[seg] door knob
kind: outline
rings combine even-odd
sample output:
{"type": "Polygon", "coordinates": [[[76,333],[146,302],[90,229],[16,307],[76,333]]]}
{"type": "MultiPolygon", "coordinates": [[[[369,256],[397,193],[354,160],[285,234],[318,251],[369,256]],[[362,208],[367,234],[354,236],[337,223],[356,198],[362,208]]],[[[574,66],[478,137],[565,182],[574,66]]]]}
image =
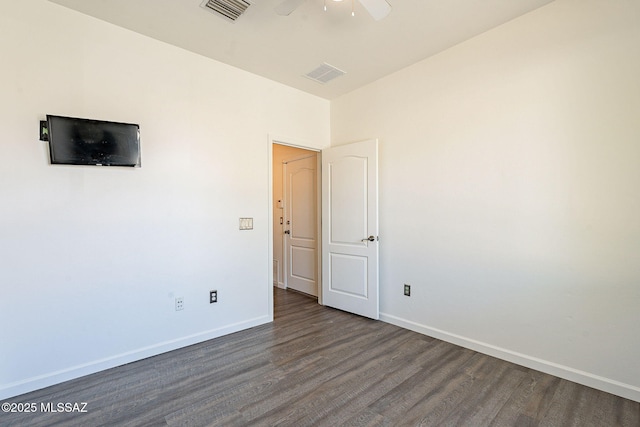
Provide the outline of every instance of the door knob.
{"type": "Polygon", "coordinates": [[[286,230],[285,229],[284,234],[290,234],[290,230],[286,230]]]}
{"type": "Polygon", "coordinates": [[[376,240],[376,238],[372,235],[367,238],[362,239],[361,241],[363,242],[368,241],[372,241],[372,242],[376,240]]]}

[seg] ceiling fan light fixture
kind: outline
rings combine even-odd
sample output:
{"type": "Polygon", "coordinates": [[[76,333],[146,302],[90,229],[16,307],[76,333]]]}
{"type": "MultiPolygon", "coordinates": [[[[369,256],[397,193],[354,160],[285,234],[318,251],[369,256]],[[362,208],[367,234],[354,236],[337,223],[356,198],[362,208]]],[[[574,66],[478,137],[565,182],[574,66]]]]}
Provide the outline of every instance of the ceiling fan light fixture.
{"type": "MultiPolygon", "coordinates": [[[[354,4],[355,0],[351,0],[351,15],[352,17],[355,16],[355,8],[354,4]]],[[[323,10],[326,12],[327,10],[327,0],[324,0],[323,10]]],[[[337,2],[341,2],[344,0],[333,0],[331,1],[337,2]]]]}
{"type": "MultiPolygon", "coordinates": [[[[387,0],[358,0],[365,10],[377,21],[378,21],[386,17],[391,11],[391,6],[387,0]]],[[[308,0],[281,0],[281,2],[275,9],[276,13],[281,16],[288,16],[300,6],[308,0]]],[[[352,0],[352,8],[351,15],[355,17],[355,0],[352,0]]],[[[323,0],[323,9],[325,12],[328,10],[327,3],[328,0],[323,0]]],[[[239,0],[224,0],[227,1],[241,1],[239,0]]],[[[338,2],[344,0],[331,0],[338,2]]]]}

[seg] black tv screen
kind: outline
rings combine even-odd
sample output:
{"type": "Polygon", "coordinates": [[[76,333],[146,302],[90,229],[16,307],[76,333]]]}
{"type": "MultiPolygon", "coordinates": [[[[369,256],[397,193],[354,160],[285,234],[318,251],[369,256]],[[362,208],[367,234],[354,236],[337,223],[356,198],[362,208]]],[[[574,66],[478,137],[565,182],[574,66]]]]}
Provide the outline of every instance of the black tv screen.
{"type": "Polygon", "coordinates": [[[140,167],[141,163],[140,158],[140,145],[139,128],[138,124],[133,124],[47,115],[47,120],[50,156],[52,164],[118,166],[140,167]]]}

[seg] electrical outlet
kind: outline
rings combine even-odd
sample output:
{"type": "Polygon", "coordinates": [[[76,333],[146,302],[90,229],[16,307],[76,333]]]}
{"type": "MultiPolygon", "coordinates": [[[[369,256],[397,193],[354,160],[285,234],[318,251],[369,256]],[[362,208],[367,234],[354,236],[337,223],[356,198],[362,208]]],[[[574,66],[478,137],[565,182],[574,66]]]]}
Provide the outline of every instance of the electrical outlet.
{"type": "Polygon", "coordinates": [[[210,304],[215,303],[217,303],[217,290],[211,290],[210,293],[210,304]]]}
{"type": "Polygon", "coordinates": [[[411,286],[408,284],[404,284],[404,295],[406,296],[410,296],[411,294],[411,286]]]}
{"type": "Polygon", "coordinates": [[[175,300],[175,310],[178,311],[183,310],[184,308],[184,298],[182,297],[176,297],[175,300]]]}

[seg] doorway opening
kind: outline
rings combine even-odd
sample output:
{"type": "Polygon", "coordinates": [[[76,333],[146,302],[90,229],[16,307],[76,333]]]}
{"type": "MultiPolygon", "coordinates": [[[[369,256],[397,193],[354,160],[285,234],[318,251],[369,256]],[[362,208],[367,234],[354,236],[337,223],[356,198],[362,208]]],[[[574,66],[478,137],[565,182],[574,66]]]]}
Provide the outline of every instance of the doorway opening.
{"type": "Polygon", "coordinates": [[[273,285],[278,288],[297,291],[315,298],[320,298],[320,279],[320,201],[319,152],[279,143],[272,143],[272,199],[273,210],[272,215],[273,243],[273,285]]]}

